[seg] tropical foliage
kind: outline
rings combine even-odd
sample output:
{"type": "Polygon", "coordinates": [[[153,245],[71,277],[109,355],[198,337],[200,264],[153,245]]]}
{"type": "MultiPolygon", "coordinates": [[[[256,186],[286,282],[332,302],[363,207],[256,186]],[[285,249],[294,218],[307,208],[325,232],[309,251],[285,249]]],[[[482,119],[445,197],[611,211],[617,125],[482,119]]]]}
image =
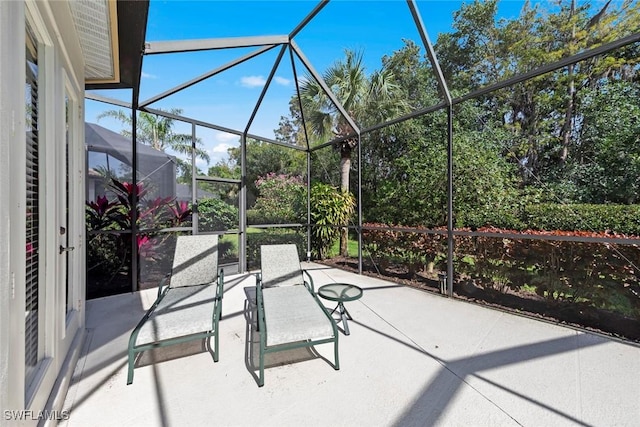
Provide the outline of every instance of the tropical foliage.
{"type": "Polygon", "coordinates": [[[352,218],[355,212],[355,199],[351,193],[341,190],[329,185],[320,183],[315,183],[311,189],[311,222],[315,225],[312,229],[311,234],[311,244],[315,257],[320,259],[324,259],[328,251],[340,235],[340,229],[335,226],[344,226],[348,224],[352,218]]]}
{"type": "MultiPolygon", "coordinates": [[[[373,71],[371,75],[367,75],[363,60],[363,52],[346,49],[344,60],[337,61],[324,72],[323,79],[343,108],[342,112],[312,75],[307,75],[300,89],[300,97],[308,129],[317,137],[339,140],[333,146],[340,154],[340,176],[341,188],[344,192],[349,190],[351,162],[352,152],[358,144],[358,138],[349,120],[355,121],[361,127],[383,122],[407,110],[408,104],[400,94],[399,87],[394,80],[393,72],[387,68],[373,71]]],[[[346,255],[347,245],[347,230],[342,228],[340,250],[342,255],[346,255]]]]}
{"type": "MultiPolygon", "coordinates": [[[[436,271],[444,269],[447,255],[446,236],[449,160],[453,170],[453,224],[459,231],[516,234],[524,231],[531,239],[456,236],[455,255],[456,292],[464,292],[460,286],[487,291],[529,293],[552,304],[571,303],[573,308],[595,307],[638,318],[637,247],[631,239],[640,234],[637,212],[640,183],[640,121],[640,44],[631,44],[525,79],[517,76],[633,34],[640,28],[640,3],[626,0],[618,2],[578,2],[571,0],[543,3],[526,3],[518,17],[498,20],[498,0],[466,2],[454,15],[453,31],[439,35],[435,47],[439,64],[455,103],[452,109],[453,133],[449,148],[448,111],[433,106],[443,105],[442,91],[435,77],[433,66],[418,43],[406,39],[403,47],[382,58],[382,68],[395,95],[405,103],[390,114],[385,102],[360,102],[346,111],[361,126],[365,116],[383,122],[402,113],[434,107],[434,111],[362,135],[362,207],[365,220],[387,229],[363,234],[376,237],[366,242],[366,250],[382,272],[389,265],[416,281],[419,273],[427,282],[437,280],[436,271]],[[626,244],[592,243],[591,239],[624,239],[626,244]],[[419,233],[389,231],[389,226],[415,228],[419,233]],[[500,89],[485,90],[496,84],[500,89]]],[[[351,131],[340,111],[313,97],[318,89],[303,96],[304,115],[315,134],[341,138],[339,148],[356,146],[345,135],[351,131]]],[[[281,134],[291,138],[301,126],[298,113],[282,119],[281,134]]],[[[343,96],[348,85],[329,85],[337,99],[344,103],[356,99],[343,96]]],[[[335,64],[357,64],[357,55],[348,54],[335,64]]],[[[334,79],[335,65],[322,74],[327,80],[334,79]]],[[[345,81],[370,81],[355,74],[345,81]]],[[[312,180],[318,178],[312,164],[312,180]]],[[[356,188],[353,173],[350,188],[356,188]]]]}
{"type": "MultiPolygon", "coordinates": [[[[312,246],[315,256],[323,258],[343,227],[353,221],[355,183],[361,183],[360,207],[366,221],[385,231],[363,231],[368,252],[377,267],[402,265],[412,280],[421,274],[432,281],[448,255],[445,225],[450,219],[460,232],[454,249],[456,285],[497,292],[527,292],[552,304],[570,301],[638,317],[637,248],[630,239],[640,234],[638,216],[640,177],[640,43],[633,43],[562,66],[548,65],[637,33],[640,26],[640,3],[634,0],[526,2],[517,18],[498,19],[498,0],[464,2],[454,14],[451,32],[439,34],[434,46],[438,63],[454,103],[448,112],[436,71],[420,41],[404,40],[403,46],[381,58],[380,69],[366,70],[363,51],[348,50],[321,74],[335,98],[345,107],[341,111],[311,75],[301,78],[301,96],[292,93],[288,115],[282,117],[274,135],[281,145],[249,140],[246,149],[246,179],[250,222],[306,222],[306,194],[294,177],[307,175],[307,153],[296,148],[312,148],[310,159],[312,246]],[[363,129],[427,108],[430,112],[364,133],[355,139],[351,122],[363,129]],[[448,218],[449,187],[453,188],[453,217],[448,218]],[[486,233],[511,233],[509,238],[487,237],[486,233]],[[624,244],[599,242],[609,237],[624,240],[624,244]],[[354,161],[353,151],[360,143],[362,157],[354,161]],[[316,150],[320,145],[335,139],[336,143],[316,150]],[[545,72],[525,76],[546,66],[545,72]],[[449,113],[453,132],[449,141],[449,113]],[[358,165],[362,176],[351,172],[358,165]],[[526,233],[527,239],[512,236],[526,233]],[[451,165],[453,182],[448,182],[451,165]]],[[[232,147],[228,161],[211,167],[209,175],[240,179],[242,151],[232,147]]],[[[301,250],[306,247],[304,232],[295,231],[248,235],[252,252],[260,242],[296,240],[301,250]]],[[[220,195],[222,200],[238,194],[220,195]]]]}
{"type": "MultiPolygon", "coordinates": [[[[88,297],[102,296],[102,292],[109,294],[115,292],[111,283],[119,276],[128,276],[130,272],[130,262],[132,255],[132,233],[134,206],[137,227],[140,231],[135,238],[139,257],[149,263],[154,263],[164,259],[167,253],[163,248],[168,239],[174,236],[170,233],[162,233],[158,231],[163,228],[178,227],[191,221],[191,209],[187,202],[179,202],[171,197],[147,199],[147,191],[142,184],[135,185],[129,182],[121,182],[112,178],[108,194],[97,196],[96,200],[86,201],[86,221],[88,233],[87,252],[87,273],[93,286],[87,288],[88,297]]],[[[130,289],[130,282],[125,281],[124,286],[130,289]]]]}

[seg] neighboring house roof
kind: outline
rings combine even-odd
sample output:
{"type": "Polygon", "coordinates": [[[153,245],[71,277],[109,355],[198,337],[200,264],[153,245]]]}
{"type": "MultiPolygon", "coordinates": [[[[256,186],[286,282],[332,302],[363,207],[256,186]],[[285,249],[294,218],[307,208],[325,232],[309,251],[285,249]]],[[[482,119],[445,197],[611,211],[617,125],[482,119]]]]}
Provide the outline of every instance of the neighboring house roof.
{"type": "MultiPolygon", "coordinates": [[[[120,134],[96,124],[85,122],[85,144],[90,151],[106,152],[124,163],[131,165],[132,161],[132,144],[130,139],[120,134]]],[[[137,143],[137,152],[140,157],[159,159],[163,161],[173,161],[175,164],[175,157],[153,148],[145,144],[137,143]]]]}
{"type": "MultiPolygon", "coordinates": [[[[159,195],[166,197],[175,195],[176,175],[176,158],[142,143],[137,143],[137,180],[140,182],[153,183],[159,195]]],[[[87,151],[104,153],[118,160],[124,164],[131,166],[133,157],[131,140],[122,135],[105,128],[96,124],[85,122],[85,142],[87,151]]],[[[91,178],[101,176],[89,168],[88,174],[91,178]]]]}

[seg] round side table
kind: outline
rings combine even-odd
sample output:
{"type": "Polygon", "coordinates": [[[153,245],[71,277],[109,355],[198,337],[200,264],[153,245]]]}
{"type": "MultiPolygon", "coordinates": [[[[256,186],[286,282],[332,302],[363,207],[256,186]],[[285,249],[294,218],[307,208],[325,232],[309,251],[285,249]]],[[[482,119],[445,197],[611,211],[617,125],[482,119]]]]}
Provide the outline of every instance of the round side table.
{"type": "Polygon", "coordinates": [[[338,311],[340,315],[340,319],[337,322],[342,321],[345,335],[350,335],[347,319],[354,320],[344,306],[344,302],[353,301],[362,297],[363,293],[362,288],[351,284],[341,283],[332,283],[334,284],[323,285],[318,288],[318,295],[325,299],[338,302],[338,304],[331,313],[338,311]]]}

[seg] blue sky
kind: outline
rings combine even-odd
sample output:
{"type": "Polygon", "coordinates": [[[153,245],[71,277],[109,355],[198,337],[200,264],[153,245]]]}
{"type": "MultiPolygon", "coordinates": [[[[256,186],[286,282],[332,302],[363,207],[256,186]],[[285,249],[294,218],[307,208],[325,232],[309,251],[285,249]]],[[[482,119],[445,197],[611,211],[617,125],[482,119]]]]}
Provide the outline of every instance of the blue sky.
{"type": "MultiPolygon", "coordinates": [[[[340,0],[330,2],[294,39],[317,71],[321,73],[334,62],[343,58],[345,48],[363,51],[368,72],[380,67],[382,56],[391,54],[403,46],[403,39],[420,40],[405,0],[372,1],[368,0],[353,1],[340,0]]],[[[150,0],[147,41],[187,40],[213,38],[287,34],[301,22],[316,5],[317,1],[224,1],[150,0]]],[[[278,48],[152,105],[151,108],[181,108],[184,116],[240,130],[244,129],[278,54],[278,48]]],[[[236,49],[148,56],[144,58],[140,97],[142,101],[248,53],[256,48],[236,49]]],[[[290,60],[287,53],[276,73],[275,78],[251,127],[249,132],[271,138],[281,116],[288,114],[288,102],[296,89],[290,60]]],[[[432,43],[436,42],[438,33],[451,31],[452,13],[460,7],[460,1],[419,0],[417,4],[432,43]]],[[[227,148],[238,145],[238,137],[203,128],[196,129],[211,157],[211,165],[226,157],[227,148]]],[[[96,120],[101,111],[114,107],[87,100],[85,119],[120,132],[122,124],[108,119],[96,120]]],[[[519,14],[523,1],[501,0],[499,12],[501,17],[512,18],[519,14]]],[[[130,102],[131,91],[101,91],[102,95],[130,102]]],[[[174,129],[181,133],[191,133],[191,126],[177,122],[174,129]]],[[[206,165],[200,161],[199,166],[206,169],[206,165]]]]}

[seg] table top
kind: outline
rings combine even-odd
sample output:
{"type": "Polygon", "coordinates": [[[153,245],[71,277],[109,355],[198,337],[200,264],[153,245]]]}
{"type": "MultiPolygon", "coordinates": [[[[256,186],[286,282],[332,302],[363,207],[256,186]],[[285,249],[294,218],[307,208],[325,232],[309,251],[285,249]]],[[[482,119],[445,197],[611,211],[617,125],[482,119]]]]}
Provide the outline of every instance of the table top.
{"type": "Polygon", "coordinates": [[[359,287],[351,284],[341,283],[332,283],[334,284],[323,285],[318,288],[318,295],[329,300],[341,302],[357,300],[363,295],[363,290],[359,287]]]}

